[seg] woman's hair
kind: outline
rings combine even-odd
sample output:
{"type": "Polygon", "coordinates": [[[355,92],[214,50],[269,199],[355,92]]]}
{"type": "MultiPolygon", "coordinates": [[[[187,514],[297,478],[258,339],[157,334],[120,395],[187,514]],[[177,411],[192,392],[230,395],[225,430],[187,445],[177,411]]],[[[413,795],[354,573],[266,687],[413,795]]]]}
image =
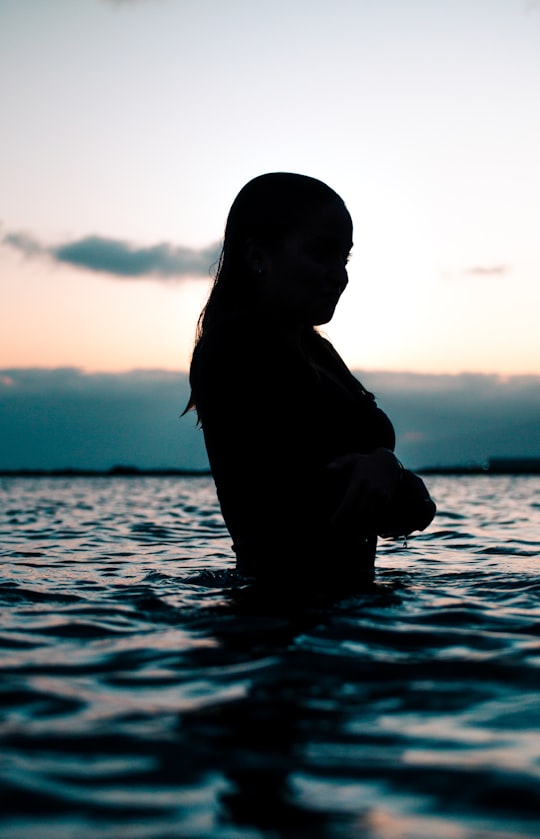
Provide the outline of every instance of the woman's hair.
{"type": "MultiPolygon", "coordinates": [[[[223,246],[211,292],[198,320],[193,360],[206,335],[218,323],[227,317],[249,313],[254,308],[256,300],[256,279],[247,259],[247,246],[250,241],[271,248],[279,244],[282,239],[299,227],[308,215],[323,205],[338,204],[347,212],[343,199],[326,184],[312,177],[294,173],[276,172],[259,176],[250,181],[241,189],[230,208],[225,229],[223,246]]],[[[186,411],[195,406],[192,392],[186,411]]]]}

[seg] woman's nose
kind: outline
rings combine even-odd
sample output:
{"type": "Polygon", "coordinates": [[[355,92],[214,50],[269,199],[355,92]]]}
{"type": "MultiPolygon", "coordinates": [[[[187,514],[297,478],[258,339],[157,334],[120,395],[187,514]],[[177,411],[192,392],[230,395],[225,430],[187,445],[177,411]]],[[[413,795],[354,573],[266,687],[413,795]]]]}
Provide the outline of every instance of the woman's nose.
{"type": "Polygon", "coordinates": [[[342,292],[348,284],[348,276],[347,271],[344,265],[332,265],[327,272],[327,278],[332,287],[339,288],[342,292]]]}

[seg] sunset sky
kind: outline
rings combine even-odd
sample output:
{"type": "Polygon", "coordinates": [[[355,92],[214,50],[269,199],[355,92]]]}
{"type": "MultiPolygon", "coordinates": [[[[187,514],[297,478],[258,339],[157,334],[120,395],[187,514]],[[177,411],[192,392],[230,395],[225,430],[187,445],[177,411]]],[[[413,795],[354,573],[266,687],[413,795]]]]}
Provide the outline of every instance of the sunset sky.
{"type": "Polygon", "coordinates": [[[435,374],[450,394],[461,374],[483,374],[491,384],[527,374],[527,392],[537,393],[540,373],[540,2],[521,0],[76,0],[0,0],[1,129],[0,134],[0,385],[8,400],[25,377],[24,368],[78,368],[76,390],[88,374],[128,376],[132,370],[160,371],[159,376],[187,369],[197,316],[208,292],[210,266],[216,258],[228,208],[243,183],[261,172],[283,170],[306,173],[327,181],[345,200],[356,224],[349,286],[327,334],[352,368],[373,373],[429,374],[423,384],[432,390],[435,374]]]}
{"type": "Polygon", "coordinates": [[[253,0],[0,0],[0,59],[2,114],[0,181],[2,324],[1,367],[74,366],[90,371],[121,371],[137,368],[187,369],[196,317],[208,291],[208,270],[232,199],[244,182],[263,171],[288,170],[311,174],[329,182],[346,199],[356,226],[350,285],[328,334],[351,365],[380,371],[540,373],[540,247],[540,4],[526,0],[274,0],[270,3],[253,0]]]}

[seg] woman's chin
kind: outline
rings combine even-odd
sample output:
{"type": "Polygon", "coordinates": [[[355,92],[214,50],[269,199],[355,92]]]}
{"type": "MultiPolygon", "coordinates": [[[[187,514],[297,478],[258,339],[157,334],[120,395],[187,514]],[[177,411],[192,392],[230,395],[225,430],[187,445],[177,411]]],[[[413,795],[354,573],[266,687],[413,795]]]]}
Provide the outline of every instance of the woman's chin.
{"type": "Polygon", "coordinates": [[[313,314],[312,324],[315,326],[323,325],[331,321],[332,317],[333,317],[336,305],[334,304],[331,306],[322,307],[315,312],[313,314]]]}

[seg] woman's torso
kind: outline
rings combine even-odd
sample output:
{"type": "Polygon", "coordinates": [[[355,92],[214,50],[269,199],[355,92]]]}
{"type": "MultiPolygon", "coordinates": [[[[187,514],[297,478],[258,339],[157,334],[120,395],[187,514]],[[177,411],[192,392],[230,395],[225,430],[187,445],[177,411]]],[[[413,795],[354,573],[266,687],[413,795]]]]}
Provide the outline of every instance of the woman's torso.
{"type": "MultiPolygon", "coordinates": [[[[329,462],[349,452],[368,453],[378,447],[394,448],[394,431],[388,418],[349,370],[328,341],[312,330],[299,338],[264,323],[246,325],[233,320],[224,324],[202,345],[191,369],[194,394],[224,518],[232,536],[240,567],[252,574],[258,567],[279,562],[278,555],[299,566],[319,564],[333,547],[329,543],[330,519],[344,489],[326,468],[329,462]]],[[[366,549],[372,558],[374,551],[373,539],[366,549]]]]}

